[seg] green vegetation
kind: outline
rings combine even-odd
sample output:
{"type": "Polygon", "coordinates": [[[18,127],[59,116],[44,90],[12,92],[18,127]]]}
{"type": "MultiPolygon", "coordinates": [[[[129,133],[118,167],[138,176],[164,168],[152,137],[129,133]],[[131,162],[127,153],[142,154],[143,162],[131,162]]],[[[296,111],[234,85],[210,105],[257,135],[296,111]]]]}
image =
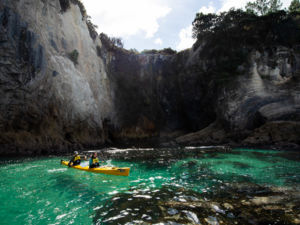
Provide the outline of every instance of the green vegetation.
{"type": "Polygon", "coordinates": [[[246,9],[248,13],[252,13],[258,15],[265,15],[279,11],[282,6],[282,4],[280,0],[257,0],[254,2],[248,2],[246,6],[246,9]]]}
{"type": "Polygon", "coordinates": [[[154,49],[146,49],[141,52],[143,54],[158,54],[158,50],[154,49]]]}
{"type": "Polygon", "coordinates": [[[115,37],[111,37],[110,39],[113,45],[119,48],[123,48],[123,42],[121,38],[115,37]]]}
{"type": "Polygon", "coordinates": [[[76,50],[74,50],[70,53],[68,55],[69,59],[75,64],[73,65],[77,65],[78,63],[79,52],[75,49],[76,50]]]}
{"type": "Polygon", "coordinates": [[[139,51],[137,49],[133,48],[129,50],[130,53],[135,54],[139,54],[139,51]]]}
{"type": "Polygon", "coordinates": [[[87,16],[87,13],[85,8],[83,4],[80,0],[70,0],[73,4],[78,5],[79,8],[81,12],[82,16],[83,17],[87,16]]]}
{"type": "Polygon", "coordinates": [[[91,22],[91,18],[92,17],[88,16],[87,17],[86,23],[89,31],[90,37],[94,40],[97,38],[98,34],[96,30],[96,29],[99,27],[91,22]]]}
{"type": "Polygon", "coordinates": [[[161,50],[152,49],[150,50],[144,50],[140,53],[145,54],[158,54],[169,55],[173,55],[177,53],[176,51],[170,48],[165,48],[161,50]]]}
{"type": "Polygon", "coordinates": [[[121,38],[111,37],[107,37],[109,36],[104,33],[100,33],[99,37],[102,43],[107,49],[111,51],[112,50],[119,48],[123,48],[123,43],[121,38]]]}
{"type": "Polygon", "coordinates": [[[239,44],[255,46],[263,45],[280,44],[288,46],[299,42],[299,30],[300,26],[299,15],[300,4],[299,0],[293,0],[289,8],[289,12],[280,9],[283,4],[278,0],[258,0],[253,3],[249,2],[246,7],[246,11],[239,9],[232,9],[227,12],[223,12],[219,14],[208,13],[210,14],[197,13],[193,23],[193,37],[197,39],[196,47],[199,46],[205,39],[206,45],[212,42],[219,41],[218,45],[226,40],[233,44],[241,45],[239,44]]]}
{"type": "MultiPolygon", "coordinates": [[[[218,43],[218,47],[222,45],[222,43],[226,44],[225,48],[228,49],[232,46],[239,45],[258,47],[261,46],[269,46],[273,44],[278,44],[288,46],[299,43],[300,39],[300,30],[299,17],[300,13],[289,13],[283,10],[268,14],[264,16],[260,16],[238,9],[238,10],[233,9],[219,14],[209,14],[197,13],[193,23],[193,37],[197,39],[196,47],[200,45],[204,40],[207,45],[218,43]]],[[[209,46],[215,48],[217,47],[209,46]]]]}
{"type": "Polygon", "coordinates": [[[63,12],[66,12],[70,7],[70,2],[76,5],[78,5],[82,15],[82,17],[85,17],[87,15],[86,10],[83,4],[80,0],[59,0],[61,8],[62,13],[63,12]]]}
{"type": "Polygon", "coordinates": [[[298,0],[293,0],[290,5],[289,7],[289,11],[292,12],[300,12],[300,1],[298,0]]]}
{"type": "Polygon", "coordinates": [[[269,13],[263,16],[259,16],[248,11],[231,9],[230,11],[217,14],[208,14],[198,13],[193,23],[193,37],[197,39],[193,47],[195,49],[202,45],[202,49],[199,54],[203,60],[207,59],[212,64],[207,66],[207,73],[221,77],[229,77],[240,73],[241,69],[247,67],[249,53],[254,50],[269,49],[270,55],[276,46],[283,46],[290,47],[300,44],[300,13],[290,13],[283,10],[269,13]]]}

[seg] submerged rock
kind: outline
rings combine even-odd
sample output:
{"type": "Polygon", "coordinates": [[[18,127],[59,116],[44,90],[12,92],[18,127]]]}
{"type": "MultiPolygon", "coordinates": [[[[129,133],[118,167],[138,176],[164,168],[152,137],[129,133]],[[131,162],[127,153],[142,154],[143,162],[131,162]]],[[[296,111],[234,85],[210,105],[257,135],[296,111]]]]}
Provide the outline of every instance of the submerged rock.
{"type": "Polygon", "coordinates": [[[184,210],[182,212],[186,214],[187,218],[193,223],[196,224],[200,224],[200,222],[196,214],[192,212],[184,210]]]}
{"type": "Polygon", "coordinates": [[[170,215],[174,215],[178,213],[178,210],[171,208],[168,209],[168,214],[170,215]]]}
{"type": "Polygon", "coordinates": [[[250,224],[254,225],[269,224],[281,224],[285,225],[298,224],[300,209],[300,192],[290,189],[273,191],[269,188],[248,183],[246,189],[242,184],[229,186],[223,190],[219,190],[216,194],[212,192],[202,194],[185,189],[177,189],[173,187],[162,187],[159,191],[146,193],[153,196],[151,199],[137,198],[132,198],[132,202],[124,200],[130,198],[131,194],[118,194],[118,199],[105,207],[98,210],[94,221],[103,221],[109,218],[115,218],[111,222],[107,220],[107,224],[127,223],[125,221],[139,221],[143,224],[149,222],[155,224],[209,224],[213,225],[222,224],[250,224]],[[174,198],[179,197],[181,193],[187,196],[195,196],[193,200],[189,199],[187,202],[174,201],[174,198]],[[103,217],[102,210],[110,209],[108,214],[103,217]],[[257,196],[258,187],[264,191],[257,196]],[[225,210],[219,206],[224,205],[225,210]],[[125,210],[129,214],[124,214],[125,210]],[[233,194],[237,197],[232,198],[233,194]]]}
{"type": "Polygon", "coordinates": [[[208,218],[205,218],[205,220],[208,224],[213,225],[219,225],[219,223],[216,217],[209,216],[208,218]]]}
{"type": "Polygon", "coordinates": [[[232,205],[228,203],[224,203],[223,205],[226,209],[231,210],[233,209],[233,206],[232,205]]]}

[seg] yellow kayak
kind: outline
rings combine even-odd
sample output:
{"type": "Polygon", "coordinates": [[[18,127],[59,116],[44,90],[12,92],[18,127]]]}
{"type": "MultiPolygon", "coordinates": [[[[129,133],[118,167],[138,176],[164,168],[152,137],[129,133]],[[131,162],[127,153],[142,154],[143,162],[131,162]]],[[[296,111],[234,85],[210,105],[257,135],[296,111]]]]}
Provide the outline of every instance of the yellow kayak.
{"type": "MultiPolygon", "coordinates": [[[[130,168],[128,167],[118,168],[120,167],[110,167],[106,166],[95,168],[89,168],[89,166],[83,167],[79,165],[78,165],[70,167],[72,168],[89,172],[96,173],[101,173],[111,175],[124,176],[128,176],[130,171],[130,168]]],[[[67,166],[68,166],[68,161],[65,161],[61,160],[61,164],[67,166]]]]}

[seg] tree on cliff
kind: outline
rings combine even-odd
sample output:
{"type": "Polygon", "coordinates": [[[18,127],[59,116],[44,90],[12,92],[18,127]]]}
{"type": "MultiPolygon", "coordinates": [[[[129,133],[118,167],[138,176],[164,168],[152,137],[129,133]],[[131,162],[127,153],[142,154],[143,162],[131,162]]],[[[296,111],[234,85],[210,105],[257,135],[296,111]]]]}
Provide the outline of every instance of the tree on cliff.
{"type": "Polygon", "coordinates": [[[221,33],[223,34],[218,37],[222,39],[222,35],[227,34],[234,28],[242,26],[242,24],[249,20],[249,21],[253,20],[257,17],[256,15],[247,13],[240,9],[236,9],[232,8],[227,12],[223,12],[219,14],[215,14],[209,13],[210,14],[197,13],[195,18],[192,24],[193,26],[193,38],[200,39],[206,38],[208,36],[214,35],[218,35],[221,33]]]}
{"type": "Polygon", "coordinates": [[[112,43],[112,44],[120,48],[123,48],[124,45],[122,39],[118,37],[112,37],[110,38],[112,43]]]}
{"type": "Polygon", "coordinates": [[[298,0],[293,0],[290,5],[289,7],[289,11],[292,12],[300,12],[300,1],[298,0]]]}
{"type": "Polygon", "coordinates": [[[246,11],[249,13],[251,13],[262,16],[271,13],[278,11],[282,6],[282,4],[280,0],[257,0],[254,2],[248,2],[246,6],[246,11]]]}
{"type": "Polygon", "coordinates": [[[261,16],[253,13],[246,12],[240,9],[232,9],[227,12],[223,12],[218,14],[209,14],[197,13],[193,23],[193,37],[198,39],[192,48],[196,49],[201,46],[201,51],[200,55],[202,59],[214,59],[214,64],[207,67],[211,76],[221,77],[225,80],[233,74],[238,74],[242,64],[245,69],[248,65],[246,63],[250,52],[254,49],[259,49],[268,47],[273,48],[273,46],[289,46],[298,45],[300,41],[299,20],[298,13],[291,13],[281,10],[261,16]]]}
{"type": "Polygon", "coordinates": [[[116,48],[123,48],[123,42],[121,38],[115,37],[110,37],[106,34],[104,33],[100,33],[99,37],[103,45],[109,49],[110,50],[112,50],[116,48]]]}

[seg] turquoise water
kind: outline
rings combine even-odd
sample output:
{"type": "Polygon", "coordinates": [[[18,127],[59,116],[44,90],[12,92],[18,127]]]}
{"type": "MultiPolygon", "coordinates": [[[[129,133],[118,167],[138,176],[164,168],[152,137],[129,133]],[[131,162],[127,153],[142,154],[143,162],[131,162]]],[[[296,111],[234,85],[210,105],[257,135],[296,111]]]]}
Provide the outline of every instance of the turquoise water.
{"type": "MultiPolygon", "coordinates": [[[[207,193],[213,193],[233,183],[252,183],[265,186],[284,187],[300,187],[300,165],[297,153],[286,153],[275,151],[266,151],[238,149],[227,153],[206,152],[197,158],[191,157],[182,159],[149,161],[120,161],[111,160],[106,163],[122,167],[131,167],[130,177],[121,177],[89,173],[67,168],[60,165],[60,158],[53,157],[49,158],[0,160],[0,172],[1,176],[0,187],[0,218],[1,224],[107,224],[119,218],[107,218],[111,211],[110,205],[114,202],[124,199],[125,204],[135,198],[142,198],[150,201],[163,188],[167,187],[171,192],[173,188],[181,188],[187,191],[193,191],[200,194],[207,193]]],[[[151,222],[151,218],[144,217],[139,219],[140,214],[127,213],[137,208],[128,209],[128,212],[121,215],[123,219],[128,215],[128,222],[135,220],[151,222]]]]}

